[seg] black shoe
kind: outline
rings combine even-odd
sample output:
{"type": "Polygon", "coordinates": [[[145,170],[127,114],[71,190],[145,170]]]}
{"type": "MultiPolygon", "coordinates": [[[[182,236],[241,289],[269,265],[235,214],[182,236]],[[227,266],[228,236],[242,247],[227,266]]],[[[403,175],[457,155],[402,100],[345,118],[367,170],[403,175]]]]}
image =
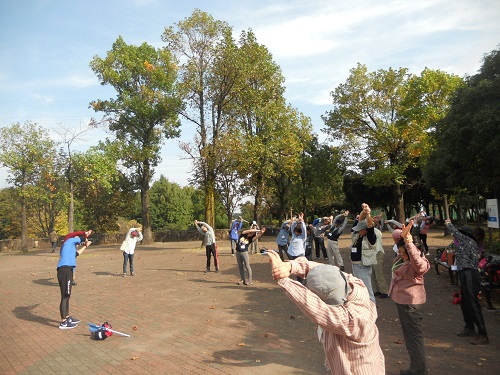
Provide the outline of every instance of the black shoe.
{"type": "Polygon", "coordinates": [[[219,268],[217,267],[216,266],[215,272],[218,273],[219,272],[219,268]]]}
{"type": "Polygon", "coordinates": [[[210,268],[208,266],[206,269],[206,272],[210,272],[210,268]]]}
{"type": "Polygon", "coordinates": [[[384,299],[389,297],[388,294],[382,293],[380,293],[379,298],[384,299]]]}
{"type": "Polygon", "coordinates": [[[470,340],[470,344],[475,345],[485,345],[489,344],[489,339],[487,335],[481,334],[483,335],[477,335],[471,342],[470,340]]]}
{"type": "Polygon", "coordinates": [[[59,328],[60,329],[64,329],[64,330],[76,328],[77,326],[77,324],[73,323],[68,319],[60,323],[59,328]]]}
{"type": "Polygon", "coordinates": [[[77,324],[81,322],[82,321],[74,317],[72,317],[71,316],[67,318],[67,320],[74,324],[77,324]]]}
{"type": "Polygon", "coordinates": [[[375,291],[374,296],[378,296],[382,294],[381,292],[376,292],[375,291]]]}
{"type": "Polygon", "coordinates": [[[476,336],[476,333],[474,329],[466,328],[463,329],[463,330],[457,333],[457,336],[462,337],[471,337],[476,336]]]}

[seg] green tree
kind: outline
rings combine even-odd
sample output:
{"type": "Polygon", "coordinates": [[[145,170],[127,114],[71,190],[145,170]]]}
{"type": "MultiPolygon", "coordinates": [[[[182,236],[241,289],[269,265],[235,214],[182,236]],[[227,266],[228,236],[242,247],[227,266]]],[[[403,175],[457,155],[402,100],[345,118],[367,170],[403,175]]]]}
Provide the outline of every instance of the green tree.
{"type": "Polygon", "coordinates": [[[230,228],[234,213],[240,200],[245,196],[244,182],[238,171],[238,158],[234,151],[234,139],[231,132],[227,132],[221,136],[220,144],[225,146],[224,147],[220,147],[216,155],[218,159],[219,169],[218,177],[216,180],[216,188],[217,196],[225,208],[225,212],[227,217],[227,228],[230,228]]]}
{"type": "Polygon", "coordinates": [[[460,78],[438,71],[424,70],[420,76],[411,75],[406,68],[382,70],[369,73],[365,65],[358,64],[356,68],[351,69],[348,79],[331,93],[333,99],[334,109],[326,114],[323,118],[327,126],[325,130],[332,140],[341,142],[345,158],[351,166],[357,168],[370,186],[387,186],[393,188],[393,200],[396,207],[399,221],[405,218],[404,191],[415,185],[416,181],[411,181],[405,173],[409,167],[421,164],[431,145],[429,132],[435,125],[436,120],[443,117],[448,109],[450,96],[462,82],[460,78]]]}
{"type": "Polygon", "coordinates": [[[76,210],[75,215],[83,228],[90,229],[101,233],[118,231],[118,217],[125,217],[130,215],[134,208],[133,204],[135,197],[132,185],[128,177],[117,167],[120,156],[120,145],[112,142],[100,142],[98,146],[92,147],[84,153],[74,153],[73,158],[73,166],[75,174],[78,175],[78,182],[75,186],[76,210]]]}
{"type": "Polygon", "coordinates": [[[91,105],[94,110],[104,112],[104,121],[109,124],[109,128],[121,142],[120,156],[123,167],[132,172],[133,183],[141,190],[142,221],[145,243],[150,243],[154,240],[152,235],[149,196],[149,190],[155,168],[160,161],[160,148],[165,138],[178,137],[180,124],[177,115],[181,107],[181,101],[177,98],[175,83],[177,76],[177,68],[172,59],[170,52],[164,49],[157,49],[145,43],[139,46],[127,45],[120,36],[108,52],[106,58],[94,57],[90,65],[103,85],[112,85],[118,93],[115,99],[92,101],[91,105]]]}
{"type": "Polygon", "coordinates": [[[254,196],[254,204],[253,220],[259,220],[260,209],[268,206],[265,201],[273,192],[274,187],[278,188],[276,177],[278,175],[293,177],[297,175],[300,167],[301,155],[311,136],[312,126],[309,118],[287,104],[284,95],[284,78],[280,68],[273,60],[272,56],[265,46],[258,43],[253,31],[241,32],[240,41],[240,49],[241,73],[236,84],[235,99],[233,109],[234,125],[233,132],[235,140],[240,140],[234,144],[232,154],[239,158],[238,166],[239,174],[245,177],[249,193],[254,196]]]}
{"type": "Polygon", "coordinates": [[[47,130],[32,122],[26,122],[23,126],[18,123],[14,124],[10,127],[0,129],[0,163],[4,166],[8,168],[8,176],[7,181],[13,185],[17,191],[20,202],[21,210],[21,252],[28,252],[27,239],[27,201],[30,197],[30,189],[39,177],[43,168],[47,165],[53,162],[55,151],[55,145],[53,140],[49,136],[47,130]]]}
{"type": "Polygon", "coordinates": [[[166,27],[162,37],[168,48],[182,63],[179,68],[180,74],[180,91],[186,104],[181,114],[183,118],[196,126],[196,138],[193,144],[186,143],[181,147],[194,161],[195,175],[192,181],[204,189],[205,205],[205,221],[213,226],[215,222],[216,198],[216,181],[220,168],[219,162],[222,160],[216,156],[221,145],[220,137],[227,129],[226,115],[231,91],[239,71],[236,56],[237,48],[232,37],[232,29],[224,22],[216,20],[206,13],[196,9],[190,17],[179,22],[174,26],[166,27]]]}
{"type": "Polygon", "coordinates": [[[345,173],[345,167],[342,162],[338,148],[325,144],[320,144],[316,135],[307,145],[301,157],[301,164],[300,173],[294,182],[292,192],[294,199],[292,204],[297,213],[301,211],[308,215],[329,216],[336,210],[340,210],[343,206],[344,199],[343,188],[343,177],[345,173]]]}
{"type": "Polygon", "coordinates": [[[175,229],[186,230],[193,221],[194,215],[194,208],[192,200],[193,188],[187,187],[182,188],[178,184],[169,182],[162,174],[158,180],[153,183],[150,193],[152,216],[154,225],[152,229],[156,230],[175,229]]]}
{"type": "Polygon", "coordinates": [[[498,131],[500,119],[500,50],[496,49],[484,57],[481,68],[477,74],[466,78],[466,84],[458,89],[453,97],[450,108],[446,115],[437,125],[435,131],[435,139],[436,145],[429,158],[424,174],[429,185],[437,189],[440,194],[450,194],[465,189],[470,193],[479,193],[486,196],[497,197],[500,184],[500,135],[498,131]]]}
{"type": "Polygon", "coordinates": [[[63,155],[54,153],[52,161],[48,161],[40,166],[40,171],[33,184],[30,188],[30,198],[27,204],[27,209],[30,214],[28,218],[28,227],[31,233],[37,236],[49,236],[50,232],[56,228],[57,222],[67,203],[67,193],[66,182],[63,171],[66,165],[66,160],[63,155]]]}
{"type": "Polygon", "coordinates": [[[21,211],[17,191],[12,187],[0,189],[0,239],[17,238],[21,237],[21,226],[19,212],[21,211]]]}
{"type": "Polygon", "coordinates": [[[74,169],[73,156],[73,151],[72,147],[75,142],[84,140],[83,137],[84,133],[91,129],[88,127],[81,127],[79,128],[68,128],[55,131],[62,137],[62,141],[63,147],[61,147],[60,153],[64,159],[64,176],[67,182],[68,204],[68,209],[67,213],[68,217],[68,233],[74,232],[74,208],[75,204],[74,201],[75,181],[77,180],[78,176],[74,169]]]}

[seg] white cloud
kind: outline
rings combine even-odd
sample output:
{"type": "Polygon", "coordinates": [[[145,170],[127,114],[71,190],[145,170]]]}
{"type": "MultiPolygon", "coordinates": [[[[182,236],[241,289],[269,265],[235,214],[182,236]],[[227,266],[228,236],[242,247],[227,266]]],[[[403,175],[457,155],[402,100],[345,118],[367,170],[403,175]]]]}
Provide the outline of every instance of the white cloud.
{"type": "Polygon", "coordinates": [[[59,81],[56,81],[57,84],[72,87],[80,88],[94,86],[100,85],[96,77],[89,75],[84,75],[74,74],[67,77],[62,77],[59,81]]]}
{"type": "Polygon", "coordinates": [[[37,94],[34,94],[33,96],[36,101],[44,105],[49,105],[53,103],[55,99],[53,97],[49,96],[45,96],[37,94]]]}
{"type": "MultiPolygon", "coordinates": [[[[116,93],[108,86],[101,86],[88,65],[94,55],[104,56],[120,34],[130,44],[149,43],[157,48],[165,46],[160,37],[164,28],[187,18],[197,8],[232,26],[236,40],[242,30],[253,29],[259,43],[266,47],[282,70],[285,80],[287,100],[312,120],[316,131],[323,127],[321,115],[331,108],[330,92],[347,79],[350,69],[360,62],[370,70],[405,67],[417,75],[426,67],[460,75],[475,73],[484,55],[497,47],[500,28],[500,2],[496,0],[418,0],[359,0],[353,1],[305,0],[187,0],[183,2],[152,0],[132,0],[120,3],[119,12],[116,3],[88,0],[85,6],[73,4],[61,7],[57,13],[42,9],[29,13],[11,12],[13,25],[31,16],[31,21],[14,34],[6,34],[0,53],[0,119],[3,125],[13,122],[31,120],[52,128],[57,124],[76,127],[89,122],[91,115],[97,118],[101,115],[87,108],[92,99],[113,97],[116,93]],[[59,20],[64,20],[67,32],[61,36],[59,20]],[[99,7],[99,17],[91,9],[99,7]],[[76,8],[80,10],[78,17],[74,17],[76,8]],[[43,36],[36,33],[43,29],[43,36]]],[[[182,161],[183,154],[173,140],[165,144],[164,162],[156,171],[177,182],[188,180],[189,161],[182,161]]],[[[183,128],[182,139],[188,141],[194,136],[187,126],[183,128]]],[[[91,133],[88,141],[98,139],[103,135],[91,133]]]]}

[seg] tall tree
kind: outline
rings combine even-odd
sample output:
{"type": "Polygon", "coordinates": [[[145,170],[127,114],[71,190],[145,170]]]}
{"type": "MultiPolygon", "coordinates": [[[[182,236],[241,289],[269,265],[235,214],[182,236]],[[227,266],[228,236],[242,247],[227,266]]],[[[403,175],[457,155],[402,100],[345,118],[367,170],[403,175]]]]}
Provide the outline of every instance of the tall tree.
{"type": "Polygon", "coordinates": [[[332,214],[335,209],[340,210],[342,207],[344,199],[343,186],[343,177],[345,173],[345,167],[341,159],[338,148],[325,144],[320,144],[316,135],[314,138],[307,143],[301,158],[301,165],[299,177],[294,181],[292,193],[294,200],[294,206],[298,210],[311,215],[328,216],[332,214]]]}
{"type": "Polygon", "coordinates": [[[444,118],[438,122],[434,133],[436,145],[423,172],[431,187],[439,188],[439,193],[451,193],[456,189],[467,189],[471,194],[477,191],[485,196],[498,197],[498,188],[500,184],[500,134],[498,130],[500,121],[500,49],[497,48],[484,57],[482,64],[478,73],[466,78],[466,84],[458,89],[453,97],[450,109],[444,118]]]}
{"type": "Polygon", "coordinates": [[[177,68],[172,59],[170,52],[164,49],[156,49],[144,42],[141,46],[127,45],[120,36],[108,52],[106,58],[94,57],[90,64],[102,85],[112,85],[118,93],[115,99],[91,101],[91,105],[94,110],[104,112],[104,120],[109,124],[109,128],[121,142],[122,148],[120,152],[122,165],[133,172],[132,176],[134,184],[141,190],[142,220],[145,244],[154,241],[151,229],[151,218],[149,202],[149,190],[155,168],[160,161],[160,150],[164,139],[178,137],[180,124],[178,117],[182,102],[177,98],[175,83],[177,76],[177,68]]]}
{"type": "Polygon", "coordinates": [[[78,178],[78,184],[76,184],[74,192],[78,209],[75,216],[82,227],[103,233],[117,230],[117,223],[118,217],[128,217],[133,209],[133,204],[135,197],[132,181],[124,171],[117,167],[120,157],[120,145],[112,142],[100,142],[98,146],[92,147],[84,153],[74,153],[73,158],[73,169],[78,178]]]}
{"type": "Polygon", "coordinates": [[[224,206],[227,218],[227,228],[230,228],[234,213],[240,200],[247,194],[244,185],[244,181],[239,174],[238,169],[239,160],[235,152],[236,143],[231,132],[225,132],[221,137],[220,143],[224,147],[220,147],[216,155],[219,160],[218,163],[220,166],[218,176],[216,180],[216,191],[219,198],[224,206]]]}
{"type": "Polygon", "coordinates": [[[240,48],[241,73],[236,84],[235,97],[233,109],[234,127],[232,131],[238,148],[233,154],[239,156],[239,162],[238,166],[241,176],[246,176],[248,186],[255,201],[253,219],[258,221],[260,208],[264,207],[265,197],[273,193],[273,178],[278,174],[294,177],[298,172],[302,152],[311,135],[312,127],[310,119],[286,103],[285,97],[284,78],[280,68],[273,59],[271,54],[265,46],[258,43],[254,33],[250,31],[241,33],[239,44],[240,48]]]}
{"type": "Polygon", "coordinates": [[[409,167],[418,164],[429,148],[429,139],[428,132],[435,124],[436,119],[444,116],[449,104],[449,98],[461,81],[459,77],[440,72],[426,69],[420,76],[411,75],[406,68],[382,70],[369,73],[365,65],[359,64],[351,70],[348,79],[331,93],[333,99],[334,109],[323,116],[327,128],[325,130],[332,140],[342,142],[348,152],[344,154],[352,166],[363,172],[363,176],[371,186],[389,186],[393,188],[395,202],[398,209],[398,219],[403,220],[405,216],[404,205],[404,191],[417,183],[407,178],[406,172],[409,167]]]}
{"type": "Polygon", "coordinates": [[[195,177],[193,181],[204,189],[205,201],[205,221],[213,226],[215,222],[216,179],[220,167],[218,163],[221,159],[217,158],[218,147],[221,147],[220,137],[227,128],[226,113],[231,91],[238,73],[238,65],[235,57],[237,48],[232,37],[232,30],[227,23],[216,20],[206,13],[196,9],[191,16],[179,22],[174,26],[166,27],[162,37],[168,49],[174,53],[181,64],[179,68],[180,76],[180,91],[186,104],[181,113],[182,117],[196,126],[196,138],[193,144],[186,143],[181,148],[194,160],[195,172],[195,177]]]}
{"type": "Polygon", "coordinates": [[[74,232],[74,200],[75,182],[78,177],[74,170],[73,155],[73,147],[76,142],[83,140],[83,134],[88,131],[91,127],[81,127],[77,128],[64,128],[56,131],[62,139],[63,147],[60,152],[65,161],[64,174],[67,183],[68,191],[68,209],[67,213],[68,217],[68,233],[74,232]]]}
{"type": "Polygon", "coordinates": [[[0,163],[4,166],[8,168],[8,176],[7,181],[16,188],[20,202],[21,210],[21,252],[28,252],[27,237],[27,201],[29,198],[30,190],[41,173],[41,169],[48,164],[53,162],[55,151],[55,142],[50,138],[47,130],[32,122],[26,122],[23,126],[19,123],[15,123],[10,127],[0,129],[0,163]]]}
{"type": "Polygon", "coordinates": [[[34,234],[38,236],[49,236],[50,232],[55,229],[57,222],[67,202],[67,194],[66,181],[64,177],[64,172],[66,165],[66,160],[62,154],[56,155],[54,151],[53,159],[45,164],[41,165],[40,172],[36,178],[33,185],[30,189],[30,199],[27,205],[30,219],[27,226],[32,228],[34,234]]]}

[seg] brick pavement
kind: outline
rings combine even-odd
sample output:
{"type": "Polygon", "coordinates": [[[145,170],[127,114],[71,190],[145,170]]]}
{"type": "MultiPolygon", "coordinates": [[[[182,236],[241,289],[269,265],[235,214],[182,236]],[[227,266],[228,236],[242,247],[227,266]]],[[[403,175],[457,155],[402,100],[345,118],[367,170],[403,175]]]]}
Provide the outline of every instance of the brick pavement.
{"type": "MultiPolygon", "coordinates": [[[[92,247],[77,259],[77,282],[71,298],[71,314],[83,321],[73,330],[59,330],[59,292],[55,269],[59,257],[48,250],[36,250],[26,255],[0,252],[0,374],[138,374],[326,374],[323,365],[323,350],[317,339],[314,325],[287,299],[271,278],[267,257],[259,255],[250,255],[255,282],[250,286],[237,286],[238,272],[235,258],[231,256],[228,242],[219,242],[221,273],[205,273],[205,254],[198,241],[177,243],[157,243],[151,246],[138,246],[135,260],[136,276],[121,277],[122,256],[118,245],[92,247]],[[131,334],[130,338],[115,335],[103,341],[91,340],[86,322],[99,324],[109,320],[115,330],[131,334]]],[[[484,311],[491,342],[490,346],[474,347],[453,334],[462,327],[460,308],[450,303],[456,287],[450,286],[446,274],[438,277],[432,268],[426,276],[428,298],[424,326],[429,374],[469,373],[494,373],[500,366],[498,347],[500,328],[499,312],[484,311]]],[[[380,339],[386,359],[387,374],[399,374],[399,369],[407,367],[408,361],[394,304],[390,299],[378,300],[380,339]]],[[[438,246],[451,241],[430,233],[429,243],[438,246]]],[[[347,235],[340,243],[349,272],[347,235]]],[[[386,253],[386,274],[388,279],[393,255],[388,249],[386,253]]],[[[263,237],[259,245],[273,247],[273,238],[263,237]]],[[[388,233],[384,233],[384,241],[389,249],[390,239],[388,233]]]]}

